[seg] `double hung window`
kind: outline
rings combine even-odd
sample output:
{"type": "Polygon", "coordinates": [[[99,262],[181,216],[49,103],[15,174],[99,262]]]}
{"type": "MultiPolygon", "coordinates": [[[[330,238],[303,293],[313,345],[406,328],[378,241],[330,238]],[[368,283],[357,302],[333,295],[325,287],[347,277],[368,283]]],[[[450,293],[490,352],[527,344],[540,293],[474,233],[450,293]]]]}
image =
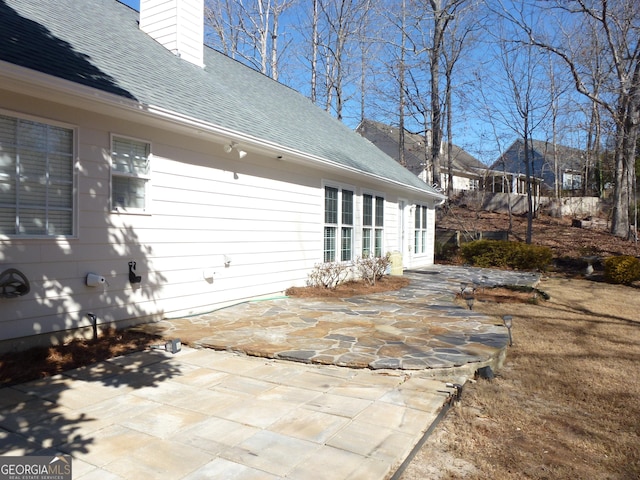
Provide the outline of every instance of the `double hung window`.
{"type": "Polygon", "coordinates": [[[112,152],[111,157],[112,165],[111,194],[112,210],[131,212],[146,212],[149,205],[149,198],[148,186],[150,178],[150,143],[118,136],[112,136],[112,152]]]}
{"type": "Polygon", "coordinates": [[[415,209],[414,228],[414,253],[419,254],[426,253],[427,231],[427,206],[416,205],[415,209]]]}
{"type": "Polygon", "coordinates": [[[353,258],[353,246],[354,196],[353,191],[326,186],[325,191],[324,228],[324,262],[343,261],[351,261],[353,258]]]}
{"type": "Polygon", "coordinates": [[[363,197],[362,223],[363,227],[362,232],[362,256],[367,257],[371,256],[382,257],[383,247],[384,211],[384,198],[368,194],[364,194],[363,197]]]}
{"type": "Polygon", "coordinates": [[[0,115],[0,234],[34,236],[70,236],[74,234],[75,180],[74,152],[75,148],[74,129],[11,116],[0,115]]]}

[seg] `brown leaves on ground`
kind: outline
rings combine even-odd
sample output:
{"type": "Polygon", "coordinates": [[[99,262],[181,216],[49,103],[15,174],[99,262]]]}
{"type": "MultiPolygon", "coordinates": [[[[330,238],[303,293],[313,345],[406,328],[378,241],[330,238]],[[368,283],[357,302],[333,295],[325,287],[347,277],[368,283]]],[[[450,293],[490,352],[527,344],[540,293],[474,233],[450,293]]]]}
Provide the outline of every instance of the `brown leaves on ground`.
{"type": "MultiPolygon", "coordinates": [[[[625,240],[612,235],[604,228],[596,229],[573,227],[571,218],[566,217],[560,218],[551,217],[540,213],[533,221],[532,234],[532,243],[536,245],[547,246],[552,249],[557,259],[567,258],[577,260],[585,256],[640,255],[640,249],[634,241],[625,240]]],[[[474,210],[464,207],[450,206],[438,219],[437,228],[465,231],[509,231],[509,218],[507,214],[474,210]]],[[[526,237],[527,219],[526,215],[512,215],[509,239],[516,241],[525,241],[526,237]]],[[[605,227],[607,222],[602,222],[605,227]]]]}
{"type": "Polygon", "coordinates": [[[132,330],[115,331],[111,330],[100,335],[97,341],[81,339],[72,341],[67,344],[48,347],[38,347],[20,352],[13,352],[0,355],[0,386],[7,386],[58,374],[64,371],[91,364],[122,355],[142,350],[159,341],[159,337],[132,330]]]}

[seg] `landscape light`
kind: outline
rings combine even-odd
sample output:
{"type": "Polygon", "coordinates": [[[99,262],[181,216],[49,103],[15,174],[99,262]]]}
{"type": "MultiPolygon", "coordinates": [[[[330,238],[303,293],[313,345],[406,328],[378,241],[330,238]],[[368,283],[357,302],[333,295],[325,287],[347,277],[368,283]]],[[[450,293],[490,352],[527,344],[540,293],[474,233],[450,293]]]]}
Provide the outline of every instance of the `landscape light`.
{"type": "Polygon", "coordinates": [[[472,310],[474,302],[475,299],[473,294],[466,294],[464,297],[466,303],[469,308],[469,310],[472,310]]]}
{"type": "Polygon", "coordinates": [[[172,339],[167,341],[162,345],[151,345],[149,348],[159,350],[164,350],[173,354],[177,353],[181,351],[181,339],[172,339]]]}
{"type": "Polygon", "coordinates": [[[513,342],[512,341],[512,335],[511,331],[512,325],[512,321],[513,317],[510,315],[504,315],[503,318],[503,322],[505,327],[507,328],[509,337],[509,346],[512,346],[513,342]]]}

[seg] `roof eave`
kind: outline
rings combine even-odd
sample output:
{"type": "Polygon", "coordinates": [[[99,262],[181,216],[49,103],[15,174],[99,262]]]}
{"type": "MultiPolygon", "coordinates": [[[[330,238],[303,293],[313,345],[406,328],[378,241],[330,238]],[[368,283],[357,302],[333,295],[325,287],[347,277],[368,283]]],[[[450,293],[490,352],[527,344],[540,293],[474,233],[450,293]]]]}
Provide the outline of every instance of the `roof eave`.
{"type": "Polygon", "coordinates": [[[176,126],[183,132],[200,138],[206,133],[219,143],[234,142],[241,144],[244,148],[271,152],[275,158],[279,157],[296,162],[310,164],[322,169],[361,175],[375,182],[411,191],[415,194],[432,198],[436,202],[447,198],[436,192],[430,192],[408,184],[340,164],[330,160],[249,135],[160,107],[146,104],[104,91],[0,60],[0,78],[8,90],[42,99],[51,101],[51,91],[55,92],[56,101],[80,108],[86,109],[90,105],[92,111],[113,115],[120,115],[124,112],[140,122],[142,118],[158,120],[164,124],[176,126]]]}

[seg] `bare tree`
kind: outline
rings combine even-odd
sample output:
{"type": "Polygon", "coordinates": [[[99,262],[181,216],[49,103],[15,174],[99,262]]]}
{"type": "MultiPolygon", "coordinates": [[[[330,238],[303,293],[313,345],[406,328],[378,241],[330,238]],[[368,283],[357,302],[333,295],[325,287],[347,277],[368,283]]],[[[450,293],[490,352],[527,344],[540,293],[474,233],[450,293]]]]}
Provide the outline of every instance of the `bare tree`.
{"type": "Polygon", "coordinates": [[[450,23],[448,28],[445,32],[445,38],[442,50],[442,56],[445,80],[445,102],[444,102],[447,143],[447,151],[446,155],[447,163],[447,194],[450,198],[453,193],[453,100],[453,90],[454,70],[470,40],[479,27],[478,17],[472,18],[474,13],[477,13],[474,3],[468,3],[469,7],[459,10],[457,15],[450,23]]]}
{"type": "Polygon", "coordinates": [[[355,77],[356,61],[358,48],[367,37],[366,32],[367,18],[371,11],[371,0],[321,0],[319,4],[320,14],[319,20],[320,30],[318,45],[321,53],[320,58],[324,65],[324,83],[325,87],[324,96],[325,110],[332,111],[339,120],[343,119],[345,104],[348,98],[346,87],[355,77]]]}
{"type": "Polygon", "coordinates": [[[430,82],[431,132],[431,159],[432,177],[436,183],[440,183],[442,142],[443,138],[442,101],[440,90],[440,84],[441,62],[445,45],[445,33],[449,24],[455,17],[458,10],[467,0],[427,0],[425,4],[425,9],[428,13],[429,29],[429,41],[426,45],[429,61],[430,82]]]}
{"type": "Polygon", "coordinates": [[[205,7],[205,23],[210,27],[213,34],[208,36],[208,43],[233,58],[238,58],[262,73],[277,80],[279,73],[279,57],[281,53],[277,48],[283,48],[278,41],[280,33],[279,28],[280,16],[294,4],[294,0],[255,0],[247,4],[241,0],[206,0],[205,7]]]}
{"type": "Polygon", "coordinates": [[[540,2],[541,8],[546,9],[548,21],[555,21],[559,26],[570,25],[573,29],[566,29],[566,36],[557,40],[538,30],[540,27],[512,17],[513,22],[518,24],[527,35],[529,43],[557,55],[565,64],[573,77],[576,90],[608,112],[615,124],[614,151],[616,174],[614,185],[614,200],[611,231],[615,235],[628,238],[631,234],[630,209],[635,202],[635,162],[637,141],[640,124],[640,11],[635,0],[621,0],[614,2],[606,0],[557,0],[554,4],[559,15],[552,15],[548,9],[550,2],[540,2]],[[580,54],[580,45],[576,46],[575,38],[583,38],[584,33],[598,36],[599,52],[604,63],[603,73],[608,72],[605,84],[598,86],[602,89],[597,91],[589,79],[590,72],[585,73],[583,58],[580,54]]]}
{"type": "MultiPolygon", "coordinates": [[[[492,89],[492,100],[497,109],[493,120],[500,122],[502,126],[513,131],[522,140],[523,146],[517,158],[522,158],[525,169],[527,202],[528,206],[526,242],[530,244],[532,240],[533,218],[536,207],[533,200],[534,176],[535,172],[531,144],[534,132],[548,116],[550,106],[548,99],[548,80],[544,66],[544,55],[518,37],[518,31],[513,29],[512,19],[502,16],[498,10],[496,24],[489,24],[487,33],[494,38],[494,51],[495,71],[485,72],[485,81],[491,82],[486,86],[492,89]]],[[[522,19],[533,14],[523,9],[518,12],[522,19]]],[[[527,19],[534,23],[533,19],[527,19]]]]}

